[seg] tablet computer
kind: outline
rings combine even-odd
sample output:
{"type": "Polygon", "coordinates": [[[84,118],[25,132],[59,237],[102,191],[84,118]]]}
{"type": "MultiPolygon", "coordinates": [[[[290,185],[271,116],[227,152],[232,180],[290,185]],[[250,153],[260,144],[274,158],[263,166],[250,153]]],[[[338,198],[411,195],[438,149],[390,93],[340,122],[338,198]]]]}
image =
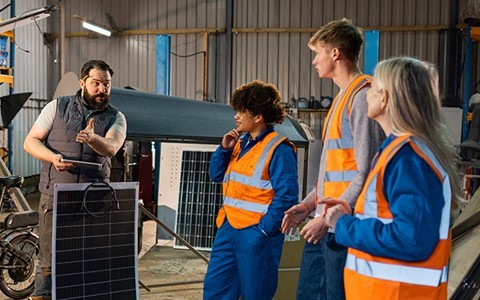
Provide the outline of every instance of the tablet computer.
{"type": "Polygon", "coordinates": [[[93,169],[97,170],[101,170],[102,168],[102,164],[98,163],[82,161],[78,160],[66,159],[62,158],[61,161],[75,164],[75,166],[85,168],[93,169]]]}

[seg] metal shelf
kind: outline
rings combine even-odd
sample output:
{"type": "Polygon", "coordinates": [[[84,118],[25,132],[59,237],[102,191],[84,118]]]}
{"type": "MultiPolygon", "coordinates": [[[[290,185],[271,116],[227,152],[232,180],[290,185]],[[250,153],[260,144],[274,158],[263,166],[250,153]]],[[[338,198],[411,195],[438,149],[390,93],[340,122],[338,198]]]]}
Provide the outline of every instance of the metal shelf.
{"type": "Polygon", "coordinates": [[[9,84],[12,89],[13,87],[14,80],[13,73],[13,69],[11,68],[4,67],[0,67],[0,82],[10,83],[9,84]]]}
{"type": "Polygon", "coordinates": [[[309,126],[312,131],[317,139],[321,139],[325,118],[329,110],[330,109],[308,109],[288,108],[287,113],[294,118],[302,121],[309,126]]]}
{"type": "MultiPolygon", "coordinates": [[[[14,79],[13,74],[13,69],[8,67],[0,67],[0,82],[3,82],[8,83],[10,88],[13,88],[14,79]]],[[[13,31],[6,31],[1,33],[0,32],[0,36],[4,36],[8,38],[11,44],[13,42],[14,36],[13,31]]],[[[8,52],[6,48],[4,51],[8,52]]]]}

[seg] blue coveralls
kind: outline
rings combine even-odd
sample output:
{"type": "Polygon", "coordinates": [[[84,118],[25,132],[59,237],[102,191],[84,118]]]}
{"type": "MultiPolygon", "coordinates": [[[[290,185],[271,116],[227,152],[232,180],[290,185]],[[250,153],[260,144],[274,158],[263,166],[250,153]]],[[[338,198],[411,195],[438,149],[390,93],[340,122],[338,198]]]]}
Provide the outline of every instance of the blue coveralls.
{"type": "MultiPolygon", "coordinates": [[[[296,154],[289,145],[282,143],[274,150],[269,168],[270,179],[275,195],[273,200],[259,224],[242,229],[234,229],[228,221],[228,216],[216,235],[204,284],[204,299],[238,299],[241,295],[244,300],[259,299],[263,300],[272,298],[276,291],[278,279],[278,268],[282,251],[284,236],[280,230],[281,223],[286,210],[298,202],[298,192],[297,159],[296,154]]],[[[213,155],[210,162],[210,176],[213,181],[219,182],[223,180],[232,154],[232,150],[223,150],[220,145],[213,155]]],[[[241,140],[240,158],[274,129],[269,128],[251,141],[248,132],[241,140]]]]}

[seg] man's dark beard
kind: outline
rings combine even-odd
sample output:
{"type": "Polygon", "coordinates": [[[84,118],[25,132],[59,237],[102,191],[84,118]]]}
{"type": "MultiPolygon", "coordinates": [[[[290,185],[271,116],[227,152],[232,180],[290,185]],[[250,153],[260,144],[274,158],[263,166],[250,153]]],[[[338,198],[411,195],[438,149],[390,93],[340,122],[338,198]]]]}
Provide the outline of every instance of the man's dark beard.
{"type": "Polygon", "coordinates": [[[89,94],[88,90],[84,88],[84,93],[83,97],[88,106],[96,110],[101,111],[105,109],[108,106],[110,98],[110,95],[103,93],[101,93],[94,95],[89,94]],[[98,97],[104,98],[102,102],[98,102],[94,99],[98,97]]]}

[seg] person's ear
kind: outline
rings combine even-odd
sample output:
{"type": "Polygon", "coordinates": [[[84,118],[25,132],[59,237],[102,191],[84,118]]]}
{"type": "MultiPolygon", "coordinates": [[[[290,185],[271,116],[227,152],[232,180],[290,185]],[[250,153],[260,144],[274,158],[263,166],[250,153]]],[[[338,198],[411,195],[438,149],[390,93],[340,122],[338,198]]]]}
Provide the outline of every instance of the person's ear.
{"type": "Polygon", "coordinates": [[[259,123],[264,122],[264,118],[262,114],[259,114],[254,117],[254,121],[255,123],[259,123]]]}
{"type": "Polygon", "coordinates": [[[80,81],[81,96],[82,97],[84,96],[86,87],[86,84],[84,80],[80,80],[79,83],[80,81]]]}
{"type": "Polygon", "coordinates": [[[389,100],[389,94],[387,90],[383,89],[381,89],[381,97],[380,108],[381,106],[382,110],[386,110],[387,105],[389,100]]]}
{"type": "Polygon", "coordinates": [[[331,53],[333,61],[334,60],[335,60],[339,59],[341,54],[340,49],[335,47],[336,48],[332,48],[331,53]]]}

